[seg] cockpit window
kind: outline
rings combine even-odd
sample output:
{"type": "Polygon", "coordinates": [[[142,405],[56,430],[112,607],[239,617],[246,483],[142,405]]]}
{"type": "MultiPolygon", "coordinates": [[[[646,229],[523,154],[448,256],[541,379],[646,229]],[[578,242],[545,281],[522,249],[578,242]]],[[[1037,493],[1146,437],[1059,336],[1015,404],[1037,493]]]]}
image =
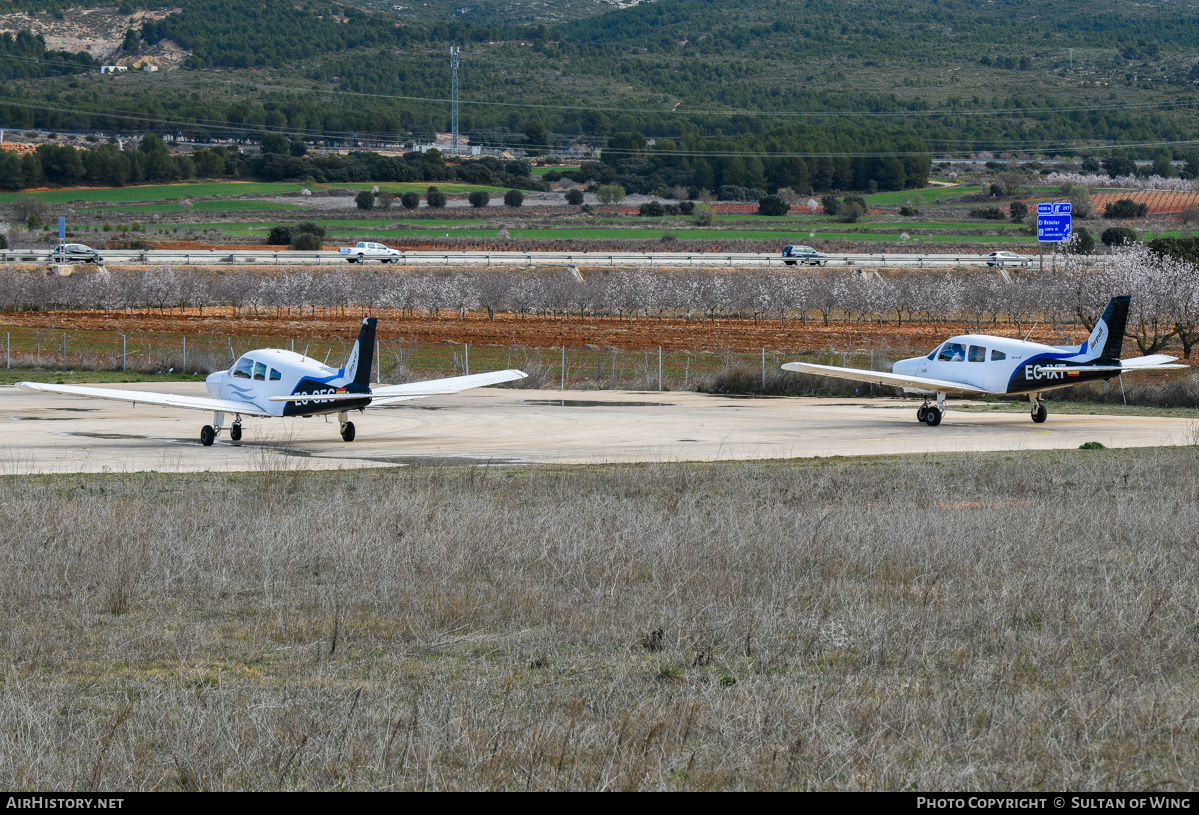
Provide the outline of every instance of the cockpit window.
{"type": "Polygon", "coordinates": [[[991,361],[998,361],[1006,359],[1006,353],[998,350],[993,349],[991,352],[991,361]]]}
{"type": "Polygon", "coordinates": [[[277,381],[281,379],[281,374],[277,369],[271,368],[269,375],[269,381],[277,381]]]}
{"type": "Polygon", "coordinates": [[[937,358],[938,361],[948,361],[955,362],[964,361],[966,356],[965,348],[961,343],[947,342],[942,347],[937,358]]]}
{"type": "Polygon", "coordinates": [[[264,363],[258,362],[254,364],[253,379],[259,381],[265,381],[266,379],[267,366],[264,363]]]}
{"type": "Polygon", "coordinates": [[[237,363],[232,374],[236,378],[250,379],[253,366],[253,361],[247,357],[242,357],[237,363]]]}
{"type": "Polygon", "coordinates": [[[972,345],[969,347],[968,362],[986,362],[986,348],[979,346],[972,345]]]}

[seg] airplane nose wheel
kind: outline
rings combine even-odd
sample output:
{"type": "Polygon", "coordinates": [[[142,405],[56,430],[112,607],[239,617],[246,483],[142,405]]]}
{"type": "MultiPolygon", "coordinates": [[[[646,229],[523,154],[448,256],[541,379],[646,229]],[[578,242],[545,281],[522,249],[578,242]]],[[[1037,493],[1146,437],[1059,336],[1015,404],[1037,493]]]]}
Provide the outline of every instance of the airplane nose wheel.
{"type": "Polygon", "coordinates": [[[925,412],[924,422],[930,427],[936,427],[941,423],[942,417],[942,411],[937,407],[933,406],[929,406],[925,412]]]}
{"type": "Polygon", "coordinates": [[[203,446],[212,446],[215,440],[216,434],[214,428],[206,424],[202,429],[200,435],[200,439],[203,446]]]}
{"type": "Polygon", "coordinates": [[[1047,418],[1047,409],[1044,405],[1037,403],[1031,408],[1031,417],[1034,423],[1044,423],[1047,418]]]}
{"type": "Polygon", "coordinates": [[[355,427],[353,423],[349,421],[341,423],[340,431],[343,441],[348,442],[352,442],[355,438],[355,427]]]}

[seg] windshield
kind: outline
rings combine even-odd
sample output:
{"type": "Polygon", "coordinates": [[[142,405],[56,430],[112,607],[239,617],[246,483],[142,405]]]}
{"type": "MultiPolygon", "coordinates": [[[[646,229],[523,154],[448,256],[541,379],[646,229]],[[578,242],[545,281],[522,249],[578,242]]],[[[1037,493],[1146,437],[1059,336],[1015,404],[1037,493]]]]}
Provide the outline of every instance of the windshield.
{"type": "Polygon", "coordinates": [[[965,360],[965,348],[961,343],[951,342],[947,342],[942,347],[937,357],[938,361],[953,362],[960,362],[965,360]]]}

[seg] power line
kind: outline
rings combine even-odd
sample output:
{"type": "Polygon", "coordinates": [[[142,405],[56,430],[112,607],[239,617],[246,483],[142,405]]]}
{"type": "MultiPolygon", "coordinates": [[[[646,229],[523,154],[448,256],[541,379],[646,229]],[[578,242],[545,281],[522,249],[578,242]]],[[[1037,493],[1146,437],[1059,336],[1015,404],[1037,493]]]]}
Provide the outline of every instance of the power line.
{"type": "MultiPolygon", "coordinates": [[[[205,127],[222,132],[252,136],[264,133],[275,133],[316,140],[337,140],[398,141],[397,134],[392,134],[306,129],[197,118],[181,119],[153,115],[34,103],[0,96],[0,105],[58,113],[103,117],[164,127],[205,127]]],[[[1071,153],[1089,152],[1094,150],[1157,147],[1194,146],[1199,143],[1196,139],[1131,142],[1106,141],[1083,144],[1056,141],[1036,142],[991,142],[969,137],[941,140],[916,137],[925,144],[946,146],[951,149],[1031,154],[1048,152],[1071,153]]],[[[656,149],[654,155],[680,157],[841,158],[882,157],[932,157],[944,155],[945,150],[847,152],[843,151],[796,151],[693,149],[680,148],[671,150],[656,149]]],[[[506,141],[481,141],[475,142],[481,147],[493,149],[510,149],[521,145],[506,141]]],[[[615,155],[635,155],[641,151],[604,148],[605,152],[615,155]]]]}

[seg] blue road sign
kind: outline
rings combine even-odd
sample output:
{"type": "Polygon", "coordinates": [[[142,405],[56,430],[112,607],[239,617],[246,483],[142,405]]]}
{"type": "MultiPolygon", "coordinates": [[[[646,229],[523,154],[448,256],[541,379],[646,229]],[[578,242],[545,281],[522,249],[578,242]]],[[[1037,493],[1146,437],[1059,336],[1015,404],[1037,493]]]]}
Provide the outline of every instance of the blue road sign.
{"type": "Polygon", "coordinates": [[[65,240],[65,216],[58,216],[58,222],[59,244],[63,243],[65,240]]]}
{"type": "Polygon", "coordinates": [[[1037,203],[1037,237],[1039,242],[1057,242],[1069,240],[1072,227],[1072,205],[1068,202],[1058,203],[1037,203]]]}

